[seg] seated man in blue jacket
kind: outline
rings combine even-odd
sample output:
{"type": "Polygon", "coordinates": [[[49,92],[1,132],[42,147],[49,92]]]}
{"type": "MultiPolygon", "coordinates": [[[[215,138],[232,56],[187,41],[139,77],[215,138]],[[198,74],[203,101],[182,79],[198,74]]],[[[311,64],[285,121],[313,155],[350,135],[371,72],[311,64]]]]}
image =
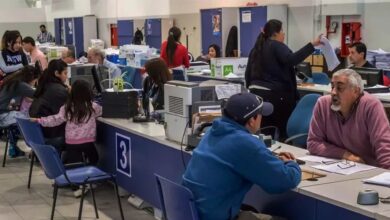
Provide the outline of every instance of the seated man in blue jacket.
{"type": "Polygon", "coordinates": [[[245,195],[255,183],[268,193],[282,193],[294,188],[301,182],[301,171],[292,154],[287,152],[280,153],[279,157],[275,156],[267,148],[264,142],[253,136],[260,128],[262,116],[270,115],[273,110],[273,106],[255,95],[250,93],[240,93],[230,97],[223,110],[223,117],[214,121],[212,126],[194,151],[188,166],[183,176],[183,184],[193,192],[197,209],[201,220],[262,219],[273,219],[271,216],[245,212],[240,212],[240,207],[245,195]]]}

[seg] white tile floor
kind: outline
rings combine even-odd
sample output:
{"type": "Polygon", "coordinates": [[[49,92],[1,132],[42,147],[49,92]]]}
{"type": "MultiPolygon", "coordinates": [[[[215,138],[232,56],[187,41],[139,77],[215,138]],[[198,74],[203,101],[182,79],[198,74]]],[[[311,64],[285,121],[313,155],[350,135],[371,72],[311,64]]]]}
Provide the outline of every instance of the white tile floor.
{"type": "MultiPolygon", "coordinates": [[[[40,167],[35,165],[33,169],[33,176],[30,190],[27,187],[28,174],[30,161],[25,157],[15,159],[7,158],[6,168],[0,167],[0,220],[46,220],[50,218],[52,199],[52,190],[51,181],[47,179],[44,173],[40,167]]],[[[98,185],[95,191],[100,220],[116,219],[120,219],[119,211],[113,187],[109,184],[98,185]]],[[[73,192],[69,189],[59,189],[55,215],[55,220],[76,220],[78,215],[79,200],[73,196],[73,192]]],[[[122,205],[124,212],[125,220],[153,220],[154,218],[151,214],[143,210],[136,209],[127,202],[127,198],[122,198],[122,205]]],[[[83,219],[95,219],[95,215],[91,195],[89,192],[84,203],[83,219]]],[[[2,161],[5,146],[4,142],[0,141],[0,161],[2,161]]]]}

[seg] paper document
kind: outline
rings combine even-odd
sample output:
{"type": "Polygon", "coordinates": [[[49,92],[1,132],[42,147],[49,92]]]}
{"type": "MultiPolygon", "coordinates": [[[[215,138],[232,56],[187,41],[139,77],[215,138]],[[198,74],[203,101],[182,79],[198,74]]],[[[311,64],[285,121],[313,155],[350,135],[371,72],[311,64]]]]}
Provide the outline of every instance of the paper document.
{"type": "Polygon", "coordinates": [[[222,99],[226,99],[233,95],[241,92],[241,85],[239,84],[223,84],[221,85],[215,85],[215,89],[217,96],[218,100],[222,99]]]}
{"type": "Polygon", "coordinates": [[[385,172],[381,174],[368,179],[363,180],[364,183],[369,183],[374,184],[381,185],[385,186],[390,187],[390,172],[385,172]]]}
{"type": "Polygon", "coordinates": [[[351,162],[353,161],[348,161],[347,163],[343,161],[340,161],[340,162],[327,165],[325,164],[315,165],[310,167],[334,173],[336,173],[344,175],[349,175],[358,172],[370,170],[377,168],[377,167],[367,165],[359,163],[351,162]]]}
{"type": "Polygon", "coordinates": [[[321,41],[323,43],[322,50],[323,53],[327,63],[328,69],[330,71],[334,70],[340,63],[340,62],[337,57],[334,49],[331,45],[328,39],[322,36],[321,41]]]}
{"type": "Polygon", "coordinates": [[[335,162],[335,163],[341,161],[337,159],[323,157],[319,156],[308,155],[308,156],[299,157],[298,159],[303,160],[309,162],[321,163],[328,164],[330,163],[335,162]]]}

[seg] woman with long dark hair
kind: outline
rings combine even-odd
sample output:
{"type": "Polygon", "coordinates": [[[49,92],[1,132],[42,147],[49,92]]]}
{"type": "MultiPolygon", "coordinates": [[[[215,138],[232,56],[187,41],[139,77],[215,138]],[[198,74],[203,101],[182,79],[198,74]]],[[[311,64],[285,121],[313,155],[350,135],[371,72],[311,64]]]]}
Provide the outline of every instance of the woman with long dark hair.
{"type": "Polygon", "coordinates": [[[284,42],[285,34],[282,28],[282,21],[272,19],[268,21],[265,25],[250,53],[246,70],[245,75],[246,86],[249,88],[250,92],[262,97],[264,101],[271,102],[274,106],[274,111],[272,115],[263,118],[262,126],[275,126],[279,128],[281,139],[286,138],[286,125],[289,117],[294,109],[299,98],[294,67],[301,62],[307,57],[314,52],[314,46],[320,45],[320,37],[318,37],[296,52],[293,53],[284,42]]]}
{"type": "MultiPolygon", "coordinates": [[[[65,83],[67,79],[67,64],[63,61],[59,59],[50,61],[48,67],[38,81],[38,85],[36,91],[34,95],[34,100],[30,108],[29,112],[31,117],[37,118],[57,114],[66,101],[68,96],[69,88],[65,83]]],[[[65,123],[54,128],[44,128],[43,131],[45,138],[49,139],[60,138],[64,138],[65,128],[65,123]]],[[[61,147],[59,142],[58,144],[52,144],[56,147],[61,147]]]]}
{"type": "Polygon", "coordinates": [[[144,80],[143,85],[143,89],[145,93],[146,98],[151,99],[154,110],[159,110],[164,109],[164,85],[167,81],[172,80],[172,75],[169,70],[166,64],[161,58],[155,58],[148,61],[145,65],[145,69],[148,75],[144,80]]]}
{"type": "Polygon", "coordinates": [[[169,29],[168,36],[167,40],[162,43],[161,48],[160,57],[165,61],[169,68],[174,68],[176,67],[183,66],[186,68],[190,67],[189,66],[189,61],[188,50],[180,43],[181,31],[178,27],[173,27],[169,29]]]}
{"type": "Polygon", "coordinates": [[[26,66],[17,72],[5,78],[5,79],[0,89],[0,127],[8,127],[8,134],[10,145],[8,154],[12,157],[23,155],[24,153],[17,148],[17,141],[19,132],[16,125],[15,117],[22,118],[26,118],[29,116],[18,110],[20,110],[22,99],[29,99],[33,98],[34,92],[33,86],[40,74],[40,71],[35,68],[31,66],[26,66]]]}

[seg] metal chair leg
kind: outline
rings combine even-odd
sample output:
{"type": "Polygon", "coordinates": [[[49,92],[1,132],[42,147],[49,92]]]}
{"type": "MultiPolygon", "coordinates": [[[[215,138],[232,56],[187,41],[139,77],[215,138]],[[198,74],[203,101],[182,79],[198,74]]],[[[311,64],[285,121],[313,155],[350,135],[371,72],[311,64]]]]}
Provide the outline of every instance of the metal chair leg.
{"type": "Polygon", "coordinates": [[[57,197],[58,187],[56,184],[54,184],[53,197],[52,211],[51,214],[51,220],[53,220],[54,216],[54,215],[56,204],[57,197]]]}
{"type": "Polygon", "coordinates": [[[96,203],[94,190],[92,186],[92,182],[91,184],[89,184],[93,200],[95,212],[96,218],[99,218],[97,207],[96,203]]]}
{"type": "Polygon", "coordinates": [[[117,197],[118,204],[121,216],[121,219],[124,220],[123,210],[122,207],[119,194],[118,190],[118,186],[115,179],[113,179],[115,192],[117,197]]]}
{"type": "Polygon", "coordinates": [[[86,184],[82,185],[82,192],[81,196],[80,203],[79,211],[78,220],[81,220],[82,214],[83,205],[85,190],[86,185],[84,185],[86,184]]]}
{"type": "Polygon", "coordinates": [[[7,129],[5,129],[6,137],[6,143],[5,150],[4,154],[3,159],[2,167],[5,167],[6,159],[8,151],[9,139],[9,132],[8,134],[9,130],[7,129]]]}
{"type": "Polygon", "coordinates": [[[35,156],[34,151],[31,151],[31,159],[30,166],[29,175],[27,188],[30,189],[31,180],[32,176],[32,172],[34,163],[35,156]]]}

